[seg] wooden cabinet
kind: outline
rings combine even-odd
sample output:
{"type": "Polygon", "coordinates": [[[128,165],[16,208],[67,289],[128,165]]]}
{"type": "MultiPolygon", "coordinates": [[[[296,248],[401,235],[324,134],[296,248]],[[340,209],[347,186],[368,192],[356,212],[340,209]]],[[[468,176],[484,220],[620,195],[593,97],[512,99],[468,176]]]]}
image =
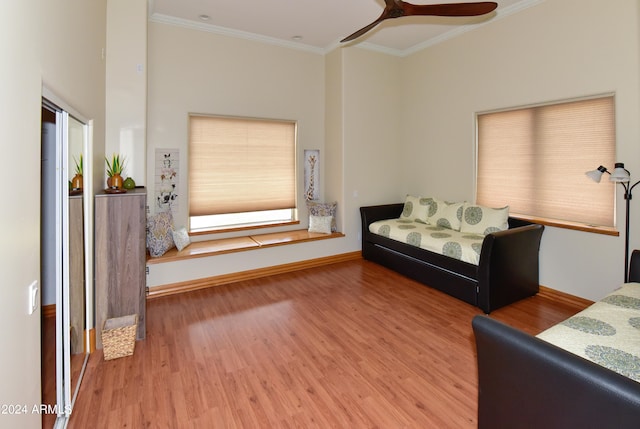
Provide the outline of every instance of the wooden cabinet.
{"type": "Polygon", "coordinates": [[[146,256],[146,193],[144,189],[135,189],[121,194],[98,193],[95,198],[95,259],[96,347],[102,348],[101,330],[106,319],[133,314],[138,314],[137,340],[145,338],[146,302],[145,260],[146,256]]]}

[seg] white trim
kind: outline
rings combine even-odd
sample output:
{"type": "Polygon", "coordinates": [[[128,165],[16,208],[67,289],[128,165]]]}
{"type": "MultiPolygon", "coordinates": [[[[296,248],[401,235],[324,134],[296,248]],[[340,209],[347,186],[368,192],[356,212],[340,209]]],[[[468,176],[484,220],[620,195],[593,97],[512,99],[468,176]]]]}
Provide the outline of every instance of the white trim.
{"type": "Polygon", "coordinates": [[[61,261],[56,261],[56,270],[62,269],[62,276],[56,272],[56,304],[56,326],[56,385],[57,395],[56,406],[60,408],[54,426],[56,428],[66,428],[89,358],[89,353],[86,349],[82,370],[75,386],[71,386],[70,342],[58,340],[69,336],[64,326],[70,326],[69,285],[69,233],[68,228],[69,208],[67,187],[68,155],[68,123],[70,117],[83,124],[83,151],[85,159],[84,166],[84,191],[83,200],[84,220],[83,224],[85,260],[85,283],[86,333],[85,345],[89,345],[89,331],[93,324],[93,180],[93,120],[88,120],[43,84],[42,89],[42,106],[55,112],[56,116],[56,158],[56,167],[58,171],[56,179],[56,195],[65,197],[61,200],[56,198],[56,216],[61,212],[61,218],[56,223],[62,235],[55,241],[63,240],[62,247],[64,254],[61,261]],[[60,380],[66,379],[65,374],[69,376],[69,381],[61,384],[60,380]],[[58,291],[58,278],[62,283],[58,291]]]}
{"type": "Polygon", "coordinates": [[[60,109],[65,111],[70,114],[70,115],[84,124],[86,124],[90,121],[88,119],[79,113],[72,107],[66,103],[63,99],[58,96],[52,91],[43,85],[42,88],[42,97],[52,103],[60,109]]]}
{"type": "Polygon", "coordinates": [[[489,114],[514,111],[519,110],[536,108],[540,107],[557,105],[589,100],[593,100],[602,98],[613,97],[615,104],[616,98],[616,91],[605,92],[596,94],[572,97],[536,102],[520,105],[484,110],[475,112],[476,122],[478,116],[489,114]]]}
{"type": "Polygon", "coordinates": [[[208,32],[220,35],[255,41],[319,54],[325,54],[327,50],[309,45],[303,44],[299,42],[292,42],[280,39],[243,31],[228,28],[209,24],[200,23],[184,19],[157,13],[153,13],[148,20],[155,23],[172,25],[190,29],[208,32]]]}
{"type": "Polygon", "coordinates": [[[372,51],[390,55],[394,56],[401,57],[405,56],[404,51],[392,48],[386,47],[369,42],[363,42],[353,46],[358,47],[372,51]]]}
{"type": "Polygon", "coordinates": [[[429,47],[430,47],[461,35],[465,33],[495,22],[521,11],[537,5],[546,0],[523,0],[505,8],[496,11],[496,16],[493,18],[484,22],[472,25],[457,27],[438,36],[413,46],[413,47],[400,51],[400,56],[407,56],[429,47]]]}

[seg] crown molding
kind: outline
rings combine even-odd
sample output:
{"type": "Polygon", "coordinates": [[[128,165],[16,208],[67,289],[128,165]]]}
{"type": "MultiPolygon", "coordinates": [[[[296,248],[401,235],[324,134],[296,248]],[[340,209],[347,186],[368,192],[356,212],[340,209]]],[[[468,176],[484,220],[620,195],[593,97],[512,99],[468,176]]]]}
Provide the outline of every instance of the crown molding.
{"type": "Polygon", "coordinates": [[[368,42],[363,42],[355,46],[368,50],[386,54],[389,55],[401,57],[404,56],[404,51],[392,48],[386,47],[372,43],[368,42]]]}
{"type": "Polygon", "coordinates": [[[222,27],[210,24],[200,23],[180,18],[173,17],[162,14],[154,13],[149,16],[149,21],[156,23],[165,24],[222,35],[237,38],[254,41],[294,49],[300,50],[323,55],[327,52],[325,49],[315,47],[298,42],[293,42],[243,31],[222,27]]]}
{"type": "Polygon", "coordinates": [[[438,36],[401,51],[398,51],[400,56],[407,56],[450,39],[454,38],[462,34],[498,21],[521,11],[537,5],[545,1],[546,0],[523,0],[501,10],[498,10],[495,17],[485,22],[467,26],[461,26],[453,29],[438,36]]]}

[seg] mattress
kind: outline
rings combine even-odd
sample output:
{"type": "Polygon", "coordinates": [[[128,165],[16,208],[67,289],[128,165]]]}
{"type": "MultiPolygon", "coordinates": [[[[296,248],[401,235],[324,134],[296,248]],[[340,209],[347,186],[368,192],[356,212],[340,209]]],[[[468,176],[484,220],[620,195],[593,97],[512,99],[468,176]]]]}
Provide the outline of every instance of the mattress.
{"type": "Polygon", "coordinates": [[[634,380],[640,382],[640,283],[627,283],[620,288],[576,315],[540,333],[537,337],[634,380]]]}
{"type": "Polygon", "coordinates": [[[407,219],[390,219],[373,222],[369,226],[369,231],[373,233],[436,253],[460,260],[478,266],[484,235],[479,234],[465,233],[440,226],[428,224],[407,219]]]}

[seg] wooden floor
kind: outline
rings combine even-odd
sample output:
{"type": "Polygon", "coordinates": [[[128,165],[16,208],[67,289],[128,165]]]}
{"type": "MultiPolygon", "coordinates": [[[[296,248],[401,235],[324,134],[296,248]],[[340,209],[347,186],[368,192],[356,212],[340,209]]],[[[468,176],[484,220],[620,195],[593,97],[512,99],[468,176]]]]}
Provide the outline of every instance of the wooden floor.
{"type": "MultiPolygon", "coordinates": [[[[45,317],[43,316],[41,320],[41,345],[42,349],[41,362],[41,377],[42,399],[41,403],[51,406],[55,405],[56,401],[56,352],[55,348],[56,342],[56,334],[55,317],[45,317]]],[[[42,429],[49,429],[54,426],[56,418],[55,414],[42,413],[42,429]]]]}
{"type": "MultiPolygon", "coordinates": [[[[41,320],[41,346],[42,350],[41,359],[41,404],[49,405],[49,409],[53,409],[57,401],[56,392],[57,377],[56,372],[56,319],[55,314],[51,316],[43,316],[41,320]]],[[[85,353],[70,355],[71,385],[75,387],[80,377],[85,358],[85,353]]],[[[42,429],[49,429],[54,426],[56,419],[56,414],[52,413],[42,413],[42,429]]],[[[73,387],[72,392],[76,391],[73,387]]]]}
{"type": "MultiPolygon", "coordinates": [[[[477,374],[471,320],[481,310],[371,263],[358,260],[150,300],[147,307],[147,339],[137,342],[134,356],[104,362],[101,351],[92,354],[70,422],[69,428],[476,428],[477,374]]],[[[544,296],[537,296],[494,312],[490,316],[534,334],[583,309],[577,303],[553,301],[544,296]]]]}

